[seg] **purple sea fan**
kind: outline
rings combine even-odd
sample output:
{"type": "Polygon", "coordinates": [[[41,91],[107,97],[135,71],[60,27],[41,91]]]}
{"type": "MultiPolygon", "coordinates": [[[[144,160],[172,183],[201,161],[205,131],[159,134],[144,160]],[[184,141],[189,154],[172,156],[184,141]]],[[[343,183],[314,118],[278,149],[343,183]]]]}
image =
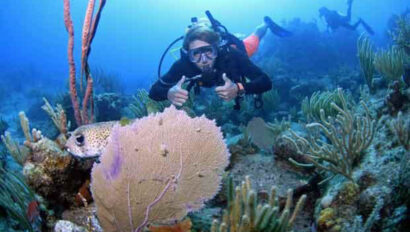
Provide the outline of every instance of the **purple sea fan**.
{"type": "Polygon", "coordinates": [[[191,118],[183,111],[170,107],[162,113],[150,115],[138,120],[128,126],[114,128],[107,146],[100,158],[101,163],[94,166],[92,173],[92,192],[97,208],[97,214],[104,231],[130,231],[143,228],[148,223],[164,223],[183,218],[188,212],[200,209],[205,201],[211,199],[220,190],[221,176],[229,161],[229,153],[219,127],[212,121],[204,117],[191,118]],[[166,146],[166,151],[164,154],[164,146],[166,146]]]}
{"type": "Polygon", "coordinates": [[[108,169],[104,171],[105,175],[106,175],[106,179],[115,179],[119,174],[121,170],[122,164],[122,153],[121,148],[119,142],[119,126],[115,126],[112,131],[110,139],[113,146],[113,156],[112,158],[111,165],[109,165],[108,169]]]}

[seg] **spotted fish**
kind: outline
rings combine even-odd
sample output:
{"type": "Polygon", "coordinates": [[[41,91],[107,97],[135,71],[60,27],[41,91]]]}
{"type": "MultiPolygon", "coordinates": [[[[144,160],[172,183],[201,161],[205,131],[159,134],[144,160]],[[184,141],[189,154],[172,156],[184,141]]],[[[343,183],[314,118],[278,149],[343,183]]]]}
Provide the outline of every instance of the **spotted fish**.
{"type": "Polygon", "coordinates": [[[108,138],[114,125],[120,122],[118,121],[110,121],[108,122],[103,122],[85,125],[79,127],[71,133],[71,135],[67,141],[65,146],[66,150],[76,157],[85,158],[89,158],[96,157],[101,155],[108,142],[108,138]]]}

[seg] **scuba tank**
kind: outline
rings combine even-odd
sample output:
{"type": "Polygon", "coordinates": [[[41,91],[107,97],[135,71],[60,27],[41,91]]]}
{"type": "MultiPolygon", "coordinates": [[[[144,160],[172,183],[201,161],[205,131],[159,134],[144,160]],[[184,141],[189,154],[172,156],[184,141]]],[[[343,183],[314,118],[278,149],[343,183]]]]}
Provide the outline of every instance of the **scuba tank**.
{"type": "Polygon", "coordinates": [[[244,45],[242,41],[232,34],[228,32],[227,28],[224,26],[217,20],[213,17],[209,10],[208,9],[205,13],[207,17],[211,23],[212,29],[216,32],[220,34],[222,40],[224,45],[229,46],[234,46],[239,50],[245,53],[246,55],[246,50],[244,45]]]}

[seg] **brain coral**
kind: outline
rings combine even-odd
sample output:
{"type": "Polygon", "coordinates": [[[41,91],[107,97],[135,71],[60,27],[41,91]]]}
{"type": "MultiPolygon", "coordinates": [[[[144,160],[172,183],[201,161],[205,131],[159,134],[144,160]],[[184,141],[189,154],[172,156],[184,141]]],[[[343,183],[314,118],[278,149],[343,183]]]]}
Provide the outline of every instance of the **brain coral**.
{"type": "Polygon", "coordinates": [[[100,158],[100,163],[95,164],[92,171],[92,182],[91,187],[94,199],[97,206],[97,214],[104,231],[140,231],[148,223],[166,223],[183,218],[188,212],[200,209],[205,201],[212,198],[219,190],[222,174],[229,161],[229,154],[220,129],[214,122],[204,117],[191,118],[183,111],[178,110],[171,106],[163,112],[142,118],[127,126],[116,125],[112,130],[107,147],[100,158]]]}

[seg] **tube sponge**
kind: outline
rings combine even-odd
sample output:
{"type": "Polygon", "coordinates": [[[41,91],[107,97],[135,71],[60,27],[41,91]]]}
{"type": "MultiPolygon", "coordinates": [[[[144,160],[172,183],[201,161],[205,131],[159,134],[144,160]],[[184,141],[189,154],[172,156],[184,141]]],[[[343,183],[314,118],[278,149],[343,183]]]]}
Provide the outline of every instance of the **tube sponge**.
{"type": "Polygon", "coordinates": [[[91,189],[97,208],[97,214],[101,225],[104,231],[141,231],[147,223],[165,223],[182,219],[188,212],[200,209],[205,201],[211,199],[219,191],[223,172],[229,162],[229,153],[219,127],[212,121],[204,117],[191,118],[183,111],[178,110],[171,106],[162,113],[153,114],[137,120],[132,124],[124,126],[117,124],[112,130],[108,144],[100,158],[100,163],[93,164],[91,189]]]}

